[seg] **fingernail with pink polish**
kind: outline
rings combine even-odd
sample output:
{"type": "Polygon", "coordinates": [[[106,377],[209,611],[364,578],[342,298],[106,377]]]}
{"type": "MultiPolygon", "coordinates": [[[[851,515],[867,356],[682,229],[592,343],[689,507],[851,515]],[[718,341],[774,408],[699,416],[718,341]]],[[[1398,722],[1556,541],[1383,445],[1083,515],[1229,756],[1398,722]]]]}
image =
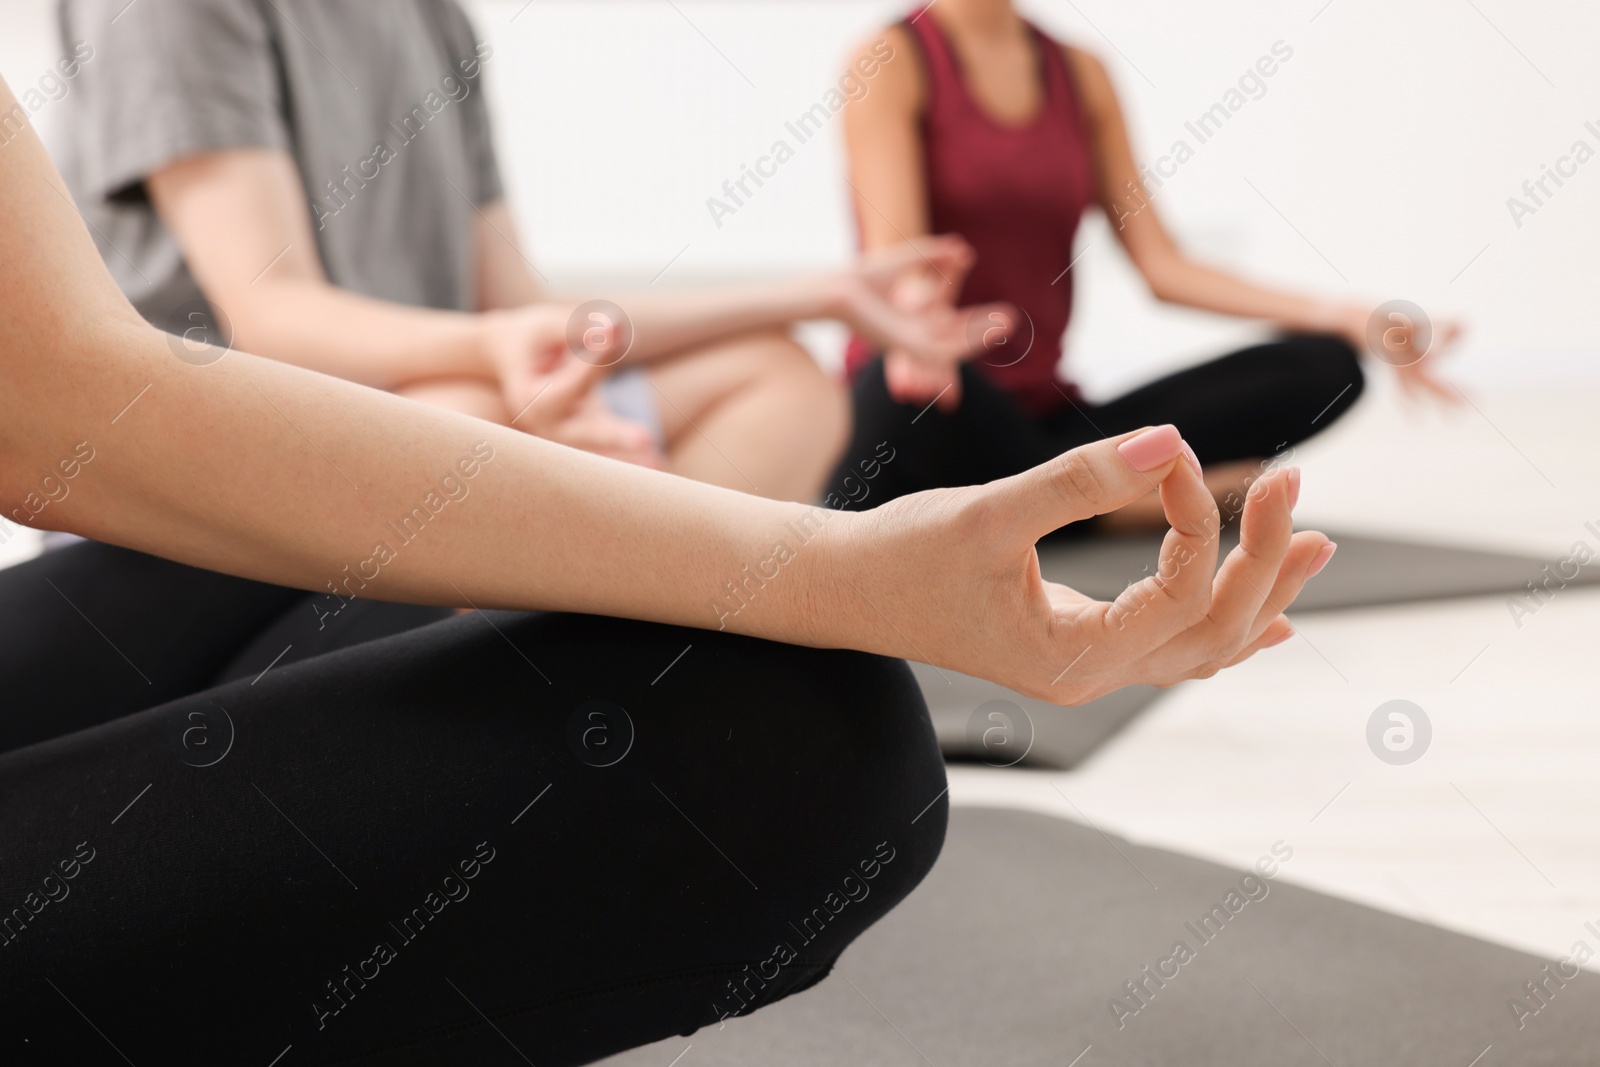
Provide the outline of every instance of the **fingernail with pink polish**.
{"type": "Polygon", "coordinates": [[[1291,626],[1283,635],[1274,639],[1262,647],[1265,648],[1275,647],[1287,641],[1295,635],[1296,631],[1291,626]]]}
{"type": "Polygon", "coordinates": [[[1315,576],[1322,571],[1333,556],[1337,547],[1336,543],[1328,542],[1319,552],[1310,565],[1306,575],[1307,579],[1315,576]]]}
{"type": "Polygon", "coordinates": [[[1117,451],[1135,471],[1148,471],[1170,461],[1182,452],[1184,443],[1176,427],[1170,423],[1144,431],[1120,444],[1117,451]]]}
{"type": "Polygon", "coordinates": [[[1193,465],[1197,473],[1203,473],[1203,468],[1200,460],[1198,456],[1189,444],[1185,441],[1182,446],[1185,454],[1193,465]]]}

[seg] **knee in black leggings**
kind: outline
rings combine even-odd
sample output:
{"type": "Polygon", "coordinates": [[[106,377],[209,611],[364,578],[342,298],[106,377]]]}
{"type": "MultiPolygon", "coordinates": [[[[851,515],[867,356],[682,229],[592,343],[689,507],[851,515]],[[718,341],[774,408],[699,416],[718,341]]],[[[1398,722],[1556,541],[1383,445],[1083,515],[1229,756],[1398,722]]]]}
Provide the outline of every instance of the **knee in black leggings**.
{"type": "Polygon", "coordinates": [[[1293,366],[1293,377],[1302,384],[1308,405],[1315,407],[1317,428],[1325,427],[1335,421],[1352,407],[1364,392],[1365,376],[1361,361],[1354,347],[1342,337],[1330,334],[1299,334],[1290,336],[1282,342],[1281,358],[1293,366]]]}
{"type": "Polygon", "coordinates": [[[1340,337],[1320,334],[1296,334],[1244,350],[1162,380],[1103,407],[1099,413],[1107,426],[1175,421],[1206,464],[1261,460],[1297,445],[1327,428],[1351,408],[1363,392],[1364,376],[1354,348],[1340,337]]]}
{"type": "Polygon", "coordinates": [[[948,411],[931,401],[901,402],[890,394],[881,357],[860,370],[852,387],[854,422],[852,441],[829,483],[828,504],[849,510],[866,510],[906,494],[936,488],[979,484],[1015,474],[1048,460],[1057,452],[1046,433],[1021,411],[1011,397],[971,363],[961,365],[959,405],[948,411]]]}
{"type": "Polygon", "coordinates": [[[915,888],[937,858],[946,825],[945,776],[924,702],[905,664],[853,652],[799,648],[720,633],[592,617],[495,614],[456,618],[270,671],[0,758],[0,822],[10,833],[0,904],[41,899],[35,877],[82,853],[69,896],[6,927],[0,1010],[65,1057],[94,1055],[98,1036],[76,1012],[92,1017],[133,1060],[266,1061],[291,1042],[298,1063],[508,1062],[508,1037],[540,1064],[573,1064],[747,1013],[822,980],[843,948],[915,888]],[[229,739],[199,760],[191,742],[197,713],[229,739]],[[161,1007],[182,1002],[191,1022],[175,1033],[161,1007]]]}
{"type": "MultiPolygon", "coordinates": [[[[633,750],[613,766],[596,767],[565,757],[549,777],[566,795],[541,815],[545,819],[573,818],[616,840],[564,841],[564,855],[529,853],[518,876],[527,880],[530,914],[560,917],[585,933],[556,941],[507,926],[496,937],[517,958],[561,959],[561,981],[555,988],[524,987],[520,1009],[507,997],[498,1027],[546,1054],[536,1062],[576,1063],[753,1012],[822,981],[846,946],[908,895],[931,869],[943,843],[947,814],[945,772],[922,696],[905,663],[849,651],[801,649],[747,638],[612,620],[565,617],[552,647],[536,633],[547,624],[534,619],[502,626],[517,645],[552,656],[565,673],[585,669],[586,682],[565,703],[599,695],[629,710],[633,750]],[[619,648],[643,662],[674,665],[657,681],[618,659],[619,648]],[[563,885],[549,876],[555,868],[575,875],[563,885]]],[[[493,1031],[479,1027],[485,1053],[501,1040],[493,1031]]],[[[414,1062],[430,1064],[431,1042],[414,1062]]]]}
{"type": "MultiPolygon", "coordinates": [[[[687,716],[669,746],[651,752],[639,768],[683,811],[659,810],[684,850],[695,849],[693,881],[707,904],[684,916],[677,901],[662,909],[682,927],[666,937],[659,967],[683,977],[673,1018],[641,1002],[619,1013],[615,1000],[594,1003],[596,1032],[614,1035],[623,1018],[654,1023],[654,1031],[635,1034],[635,1041],[652,1040],[751,1012],[823,980],[843,949],[908,895],[928,873],[942,848],[947,814],[945,773],[920,691],[904,663],[852,652],[801,650],[735,637],[704,641],[701,634],[689,655],[707,652],[698,669],[726,679],[737,713],[709,706],[687,716]],[[697,762],[709,772],[687,781],[682,771],[697,762]]],[[[640,741],[651,720],[641,717],[640,741]]]]}

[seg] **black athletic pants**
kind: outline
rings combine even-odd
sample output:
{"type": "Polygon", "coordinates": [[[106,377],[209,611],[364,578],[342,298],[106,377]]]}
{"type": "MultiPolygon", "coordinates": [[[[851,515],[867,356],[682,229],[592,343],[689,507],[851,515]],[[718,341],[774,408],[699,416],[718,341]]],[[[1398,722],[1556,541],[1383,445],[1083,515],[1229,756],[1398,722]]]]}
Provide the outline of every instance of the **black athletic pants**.
{"type": "Polygon", "coordinates": [[[458,616],[356,601],[321,628],[309,595],[219,575],[96,544],[79,544],[0,573],[0,1060],[7,1064],[519,1064],[574,1065],[752,1010],[820,981],[846,945],[911,891],[935,861],[946,826],[945,778],[925,706],[905,664],[854,652],[804,649],[724,634],[586,616],[493,613],[458,616]]]}
{"type": "Polygon", "coordinates": [[[1291,335],[1274,342],[1251,347],[1163,378],[1104,404],[1076,403],[1043,420],[1032,419],[970,363],[962,365],[960,406],[948,414],[935,405],[898,403],[888,392],[881,359],[862,369],[853,386],[854,427],[851,445],[830,483],[832,505],[866,509],[898,496],[934,488],[979,484],[1026,470],[1075,447],[1149,425],[1175,423],[1204,464],[1267,458],[1314,435],[1348,411],[1363,391],[1363,374],[1354,349],[1342,339],[1326,335],[1291,335]]]}

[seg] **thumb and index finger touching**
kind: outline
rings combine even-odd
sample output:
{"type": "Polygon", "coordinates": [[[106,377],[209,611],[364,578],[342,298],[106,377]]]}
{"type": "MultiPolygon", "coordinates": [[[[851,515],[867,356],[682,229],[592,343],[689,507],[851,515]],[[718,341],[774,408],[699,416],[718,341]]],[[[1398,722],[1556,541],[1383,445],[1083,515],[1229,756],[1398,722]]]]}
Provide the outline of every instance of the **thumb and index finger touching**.
{"type": "Polygon", "coordinates": [[[1129,586],[1113,603],[1098,605],[1107,649],[1116,661],[1141,656],[1204,618],[1210,607],[1219,546],[1220,516],[1214,497],[1202,479],[1199,461],[1176,427],[1169,424],[1139,430],[1075,449],[1031,470],[996,484],[1004,507],[1015,517],[1015,539],[1030,548],[1041,538],[1062,526],[1113,512],[1157,490],[1170,528],[1163,540],[1157,573],[1129,586]]]}

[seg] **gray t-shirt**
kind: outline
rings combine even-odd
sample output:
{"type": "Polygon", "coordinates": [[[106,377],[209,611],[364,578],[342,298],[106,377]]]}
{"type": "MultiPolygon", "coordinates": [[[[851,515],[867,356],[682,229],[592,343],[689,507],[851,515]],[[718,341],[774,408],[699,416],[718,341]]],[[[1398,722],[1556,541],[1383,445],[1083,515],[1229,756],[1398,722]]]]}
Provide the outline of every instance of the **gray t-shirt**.
{"type": "Polygon", "coordinates": [[[477,207],[502,196],[480,70],[492,56],[454,0],[114,0],[58,0],[62,39],[91,42],[96,52],[74,83],[57,159],[115,279],[149,322],[182,332],[181,313],[201,298],[173,238],[155,214],[143,184],[147,175],[186,156],[229,148],[262,147],[288,151],[299,169],[322,262],[332,283],[369,296],[416,306],[475,311],[474,240],[477,207]]]}

